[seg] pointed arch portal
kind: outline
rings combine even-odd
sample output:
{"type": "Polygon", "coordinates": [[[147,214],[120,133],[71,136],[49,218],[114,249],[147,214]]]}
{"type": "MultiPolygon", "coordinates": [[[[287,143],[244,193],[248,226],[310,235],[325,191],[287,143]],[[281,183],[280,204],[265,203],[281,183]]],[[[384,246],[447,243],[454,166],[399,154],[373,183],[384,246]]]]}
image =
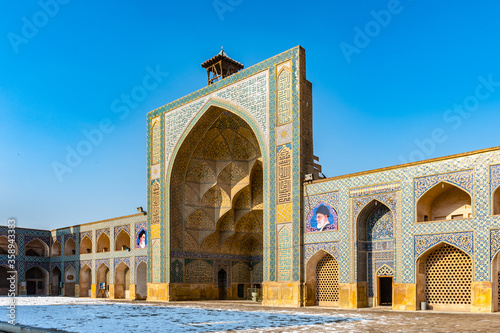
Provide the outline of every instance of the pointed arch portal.
{"type": "Polygon", "coordinates": [[[383,203],[377,200],[372,200],[360,212],[357,219],[356,237],[357,243],[357,281],[361,288],[357,290],[361,294],[359,307],[369,306],[388,305],[392,304],[392,278],[380,277],[376,274],[382,265],[388,265],[388,267],[394,267],[395,257],[395,224],[394,215],[390,208],[383,203]]]}
{"type": "Polygon", "coordinates": [[[466,311],[470,310],[472,291],[471,287],[473,276],[473,263],[472,259],[468,254],[456,247],[445,242],[442,242],[429,249],[418,258],[416,266],[417,274],[417,305],[424,301],[427,302],[429,308],[437,310],[449,310],[453,309],[466,311]]]}
{"type": "MultiPolygon", "coordinates": [[[[210,107],[194,126],[184,140],[175,157],[170,179],[170,233],[172,249],[188,253],[204,253],[216,257],[222,255],[231,256],[233,262],[246,263],[238,266],[227,259],[228,267],[232,267],[232,271],[218,270],[215,276],[222,271],[226,274],[224,292],[218,284],[218,294],[208,292],[195,298],[237,298],[238,290],[252,286],[252,281],[262,281],[262,270],[253,272],[253,267],[262,262],[263,244],[263,162],[261,148],[255,134],[247,123],[236,114],[217,107],[210,107]]],[[[213,275],[208,266],[203,266],[208,271],[199,273],[199,277],[189,277],[191,281],[205,282],[207,275],[213,275]]],[[[187,260],[186,269],[190,272],[189,266],[195,264],[187,260]]],[[[207,290],[212,286],[204,285],[207,290]]],[[[193,298],[193,294],[185,298],[193,298]]]]}

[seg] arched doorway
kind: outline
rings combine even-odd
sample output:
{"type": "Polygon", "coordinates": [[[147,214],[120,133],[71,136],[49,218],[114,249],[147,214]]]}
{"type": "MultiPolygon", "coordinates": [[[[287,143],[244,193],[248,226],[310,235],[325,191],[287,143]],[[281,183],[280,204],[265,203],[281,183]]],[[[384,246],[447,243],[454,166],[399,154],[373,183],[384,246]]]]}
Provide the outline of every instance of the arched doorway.
{"type": "Polygon", "coordinates": [[[417,202],[416,217],[416,222],[439,221],[457,219],[472,218],[472,212],[471,197],[467,192],[455,185],[445,182],[440,182],[434,186],[421,196],[417,202]]]}
{"type": "Polygon", "coordinates": [[[13,274],[9,273],[9,271],[13,271],[6,265],[0,265],[0,295],[5,296],[12,292],[11,290],[14,290],[14,294],[17,295],[17,274],[14,274],[15,279],[14,280],[10,280],[13,274]]]}
{"type": "Polygon", "coordinates": [[[224,269],[220,269],[218,273],[218,297],[220,300],[224,300],[227,299],[227,274],[225,270],[224,269]]]}
{"type": "Polygon", "coordinates": [[[48,295],[49,287],[49,282],[48,273],[45,269],[38,267],[33,267],[26,271],[25,276],[27,295],[48,295]]]}
{"type": "Polygon", "coordinates": [[[417,261],[417,305],[424,301],[427,302],[429,308],[436,310],[458,310],[469,311],[471,302],[471,288],[473,268],[472,258],[466,253],[456,247],[446,243],[441,243],[426,251],[417,261]]]}
{"type": "Polygon", "coordinates": [[[82,297],[90,297],[91,295],[91,290],[92,272],[91,268],[87,265],[85,265],[80,269],[79,282],[79,296],[82,297]]]}
{"type": "MultiPolygon", "coordinates": [[[[358,216],[357,221],[356,237],[357,241],[357,271],[358,293],[358,305],[359,307],[380,305],[381,291],[379,284],[381,281],[377,276],[377,268],[384,264],[389,266],[394,267],[395,250],[394,219],[392,211],[384,204],[377,200],[371,200],[361,211],[358,216]],[[375,251],[377,255],[373,255],[375,251]]],[[[382,288],[384,299],[388,299],[386,289],[388,288],[382,288]]],[[[385,287],[387,285],[387,281],[383,279],[385,287]]]]}
{"type": "Polygon", "coordinates": [[[96,293],[97,293],[96,297],[108,298],[109,296],[110,271],[108,266],[103,263],[98,267],[97,272],[97,289],[96,293]]]}
{"type": "Polygon", "coordinates": [[[61,275],[62,275],[60,270],[58,267],[54,267],[52,271],[52,277],[51,290],[51,294],[52,296],[56,296],[60,295],[60,283],[62,282],[61,275]]]}
{"type": "Polygon", "coordinates": [[[329,253],[321,250],[316,253],[307,261],[306,268],[306,305],[334,306],[338,306],[339,296],[339,268],[337,260],[329,253]]]}
{"type": "Polygon", "coordinates": [[[143,261],[141,261],[137,267],[136,270],[136,296],[135,294],[136,299],[141,300],[146,299],[147,297],[147,264],[143,261]]]}
{"type": "Polygon", "coordinates": [[[76,273],[76,269],[71,265],[69,265],[66,269],[65,273],[64,282],[64,292],[65,290],[64,296],[68,296],[73,297],[75,296],[76,273]]]}
{"type": "Polygon", "coordinates": [[[64,249],[64,255],[67,256],[71,256],[76,254],[76,245],[75,241],[71,238],[70,238],[66,241],[64,249]]]}
{"type": "Polygon", "coordinates": [[[51,256],[53,257],[57,257],[61,256],[62,252],[61,251],[61,244],[57,240],[52,244],[51,251],[51,256]]]}
{"type": "Polygon", "coordinates": [[[217,266],[201,264],[186,257],[185,275],[180,277],[183,281],[176,279],[176,283],[190,284],[190,294],[177,297],[173,294],[174,299],[215,299],[223,296],[222,292],[213,294],[213,284],[218,285],[218,281],[212,281],[218,277],[220,267],[224,267],[226,285],[224,294],[226,299],[238,299],[238,291],[245,290],[252,286],[252,281],[262,281],[262,271],[250,272],[250,268],[262,262],[263,246],[263,182],[264,174],[261,149],[252,128],[241,118],[233,113],[213,106],[197,122],[186,137],[175,156],[170,179],[170,216],[171,230],[177,231],[171,233],[171,249],[186,252],[203,253],[214,258],[224,255],[238,255],[241,259],[239,263],[233,263],[229,260],[217,259],[217,266]],[[193,274],[195,265],[201,267],[206,271],[193,274]]]}
{"type": "Polygon", "coordinates": [[[92,253],[92,243],[91,239],[87,236],[84,236],[82,240],[80,242],[80,254],[85,254],[92,253]]]}
{"type": "Polygon", "coordinates": [[[376,275],[376,279],[378,299],[379,300],[378,304],[384,306],[391,306],[392,304],[393,279],[394,275],[394,271],[388,265],[384,265],[378,269],[376,275]]]}
{"type": "Polygon", "coordinates": [[[109,252],[110,250],[110,238],[104,233],[103,233],[98,237],[97,244],[97,252],[109,252]]]}
{"type": "Polygon", "coordinates": [[[130,241],[131,239],[129,235],[125,230],[121,230],[116,237],[115,246],[115,251],[123,251],[129,249],[130,251],[130,241]]]}
{"type": "Polygon", "coordinates": [[[34,239],[26,244],[25,247],[25,255],[27,256],[48,257],[49,253],[49,250],[48,245],[39,239],[34,239]]]}
{"type": "Polygon", "coordinates": [[[130,267],[123,262],[119,262],[121,263],[115,268],[114,287],[114,298],[119,299],[129,299],[130,297],[129,293],[130,289],[130,267]]]}

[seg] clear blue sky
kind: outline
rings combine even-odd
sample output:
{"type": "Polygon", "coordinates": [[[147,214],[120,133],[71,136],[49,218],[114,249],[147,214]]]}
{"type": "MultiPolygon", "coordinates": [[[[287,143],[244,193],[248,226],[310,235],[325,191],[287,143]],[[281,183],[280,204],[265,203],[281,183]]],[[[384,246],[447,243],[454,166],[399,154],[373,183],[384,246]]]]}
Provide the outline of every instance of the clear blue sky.
{"type": "Polygon", "coordinates": [[[500,101],[500,3],[496,1],[383,1],[326,1],[322,2],[241,0],[173,1],[59,1],[58,9],[52,1],[2,1],[0,7],[0,224],[6,224],[8,217],[17,217],[19,227],[55,228],[135,213],[137,205],[146,207],[146,113],[206,85],[206,74],[199,64],[219,52],[222,44],[228,55],[248,67],[297,45],[306,48],[308,79],[313,83],[314,145],[326,175],[332,176],[394,165],[407,161],[437,157],[499,145],[500,101]],[[89,153],[58,177],[53,165],[66,164],[68,149],[76,149],[86,138],[84,133],[98,128],[103,120],[109,133],[94,137],[95,145],[79,148],[89,153]],[[125,107],[120,98],[142,84],[149,68],[163,73],[153,88],[138,102],[125,107]],[[116,113],[120,105],[128,114],[116,113]],[[426,142],[422,150],[417,143],[426,142]]]}

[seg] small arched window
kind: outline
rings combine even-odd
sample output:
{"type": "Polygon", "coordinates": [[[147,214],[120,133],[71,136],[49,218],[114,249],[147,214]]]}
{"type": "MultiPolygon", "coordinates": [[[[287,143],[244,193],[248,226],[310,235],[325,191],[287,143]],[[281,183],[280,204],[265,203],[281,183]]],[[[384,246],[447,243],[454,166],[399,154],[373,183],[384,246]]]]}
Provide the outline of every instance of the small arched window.
{"type": "Polygon", "coordinates": [[[92,243],[91,239],[87,236],[84,236],[80,243],[80,254],[83,254],[92,253],[92,243]]]}
{"type": "Polygon", "coordinates": [[[52,257],[56,257],[61,256],[62,251],[61,250],[61,243],[60,245],[59,241],[55,241],[52,245],[51,250],[51,255],[52,257]]]}
{"type": "Polygon", "coordinates": [[[417,212],[416,216],[417,222],[438,221],[457,219],[472,218],[472,211],[471,196],[464,190],[452,184],[445,182],[440,182],[425,193],[417,202],[417,212]]]}
{"type": "Polygon", "coordinates": [[[115,251],[117,251],[130,250],[130,237],[128,233],[126,231],[122,230],[121,230],[116,237],[115,244],[115,251]]]}
{"type": "Polygon", "coordinates": [[[31,256],[48,257],[49,249],[47,244],[43,242],[39,239],[34,239],[26,244],[25,247],[25,255],[27,256],[31,256]]]}
{"type": "Polygon", "coordinates": [[[493,193],[492,198],[492,213],[493,215],[497,215],[500,214],[500,187],[499,185],[493,193]]]}
{"type": "Polygon", "coordinates": [[[102,233],[99,237],[97,241],[97,252],[109,252],[110,250],[110,240],[108,236],[104,233],[102,233]]]}

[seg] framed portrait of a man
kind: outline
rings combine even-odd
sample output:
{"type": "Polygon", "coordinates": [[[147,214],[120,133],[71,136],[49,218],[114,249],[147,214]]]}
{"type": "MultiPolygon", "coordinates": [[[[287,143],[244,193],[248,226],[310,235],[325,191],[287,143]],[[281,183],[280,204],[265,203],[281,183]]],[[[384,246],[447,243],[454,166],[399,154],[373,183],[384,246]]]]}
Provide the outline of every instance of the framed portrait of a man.
{"type": "Polygon", "coordinates": [[[332,231],[338,229],[338,221],[337,212],[329,205],[325,203],[318,203],[309,213],[307,217],[306,226],[306,232],[315,232],[332,231]]]}

